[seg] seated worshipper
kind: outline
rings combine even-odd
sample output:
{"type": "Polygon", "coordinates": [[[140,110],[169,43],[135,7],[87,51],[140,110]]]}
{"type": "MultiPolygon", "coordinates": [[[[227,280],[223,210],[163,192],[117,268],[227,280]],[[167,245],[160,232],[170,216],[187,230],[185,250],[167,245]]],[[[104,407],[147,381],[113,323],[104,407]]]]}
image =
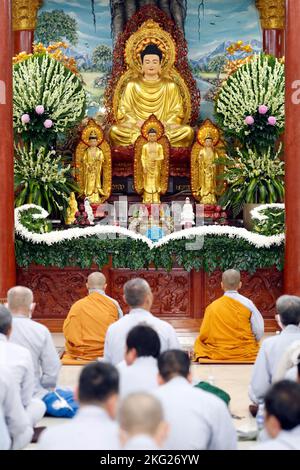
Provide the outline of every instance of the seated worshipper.
{"type": "Polygon", "coordinates": [[[144,324],[140,324],[133,328],[129,333],[126,340],[126,350],[125,357],[126,365],[122,362],[118,367],[120,375],[120,397],[122,398],[134,392],[150,391],[158,387],[158,374],[157,361],[160,351],[160,342],[158,334],[150,327],[144,324]]]}
{"type": "Polygon", "coordinates": [[[38,443],[41,450],[114,450],[119,449],[118,427],[115,421],[118,400],[119,380],[118,372],[114,366],[103,362],[93,362],[84,367],[80,374],[78,392],[78,399],[80,404],[79,413],[67,423],[52,427],[43,432],[38,443]]]}
{"type": "Polygon", "coordinates": [[[153,301],[153,295],[149,284],[144,279],[136,278],[127,282],[124,286],[124,299],[130,308],[130,312],[109,327],[106,335],[104,349],[104,360],[113,364],[117,364],[124,359],[126,340],[129,331],[135,326],[141,323],[151,326],[157,333],[160,339],[161,351],[173,348],[181,348],[174,328],[168,323],[154,316],[150,312],[153,301]]]}
{"type": "Polygon", "coordinates": [[[201,360],[201,358],[206,358],[214,360],[253,361],[255,360],[259,347],[259,341],[262,337],[264,332],[264,324],[262,316],[255,306],[252,301],[237,292],[241,288],[240,273],[233,269],[223,272],[221,286],[224,291],[224,295],[210,304],[206,309],[203,321],[200,328],[200,333],[195,343],[194,348],[195,360],[201,360]]]}
{"type": "Polygon", "coordinates": [[[62,361],[75,360],[92,361],[97,359],[103,355],[104,342],[106,333],[108,328],[112,323],[116,322],[121,314],[121,311],[116,301],[105,294],[106,282],[105,276],[99,272],[94,272],[88,276],[87,283],[87,287],[89,295],[75,303],[71,308],[63,326],[63,331],[66,341],[65,346],[66,352],[62,361]]]}
{"type": "Polygon", "coordinates": [[[283,329],[281,333],[266,339],[262,343],[260,350],[252,370],[252,376],[249,388],[249,398],[255,403],[259,403],[260,400],[263,400],[272,382],[273,376],[283,355],[289,346],[295,341],[300,339],[300,330],[299,326],[300,320],[300,298],[296,296],[284,295],[277,299],[276,305],[276,309],[279,315],[281,325],[283,329]]]}
{"type": "Polygon", "coordinates": [[[297,381],[299,380],[298,369],[300,366],[300,340],[299,340],[292,343],[286,350],[282,356],[279,362],[276,370],[272,378],[272,383],[275,383],[281,380],[288,379],[288,380],[297,381]]]}
{"type": "Polygon", "coordinates": [[[275,383],[265,396],[265,419],[264,423],[266,434],[269,438],[255,446],[252,450],[300,450],[300,384],[286,380],[275,383]]]}
{"type": "Polygon", "coordinates": [[[9,290],[7,295],[8,303],[8,308],[13,316],[12,331],[10,341],[26,348],[31,354],[34,367],[34,396],[43,399],[50,390],[55,389],[61,364],[50,333],[48,329],[43,325],[30,319],[36,306],[35,305],[32,291],[26,287],[18,286],[9,290]]]}
{"type": "Polygon", "coordinates": [[[35,426],[45,414],[46,407],[43,401],[33,395],[34,389],[34,367],[30,352],[25,348],[9,341],[9,339],[12,329],[12,316],[8,309],[4,306],[0,304],[0,364],[9,368],[19,388],[22,403],[32,426],[35,426]]]}
{"type": "Polygon", "coordinates": [[[153,393],[162,402],[165,419],[169,426],[169,435],[165,445],[165,449],[182,450],[220,450],[237,449],[237,439],[235,429],[227,407],[221,399],[210,393],[195,387],[191,384],[190,360],[187,353],[179,350],[170,350],[163,353],[158,359],[159,379],[161,386],[153,393]]]}
{"type": "Polygon", "coordinates": [[[0,365],[0,405],[1,415],[3,419],[0,425],[0,450],[5,450],[9,449],[16,450],[22,449],[30,443],[33,435],[33,428],[26,413],[22,404],[20,395],[19,388],[8,366],[4,366],[0,365]]]}
{"type": "Polygon", "coordinates": [[[146,393],[134,393],[127,396],[121,403],[118,413],[118,418],[120,429],[120,437],[121,445],[124,450],[158,450],[163,448],[168,432],[168,425],[164,420],[162,407],[158,399],[151,395],[146,393]]]}

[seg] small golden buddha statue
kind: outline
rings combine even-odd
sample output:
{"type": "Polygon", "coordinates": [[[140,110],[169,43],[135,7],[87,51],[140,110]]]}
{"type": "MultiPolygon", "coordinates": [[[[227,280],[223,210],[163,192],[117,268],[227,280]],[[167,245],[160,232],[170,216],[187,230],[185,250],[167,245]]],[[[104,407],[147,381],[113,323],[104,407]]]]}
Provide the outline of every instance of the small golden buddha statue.
{"type": "Polygon", "coordinates": [[[151,116],[142,127],[142,134],[138,139],[135,146],[135,162],[134,181],[137,192],[143,195],[143,203],[148,204],[155,204],[160,203],[160,195],[166,192],[168,186],[169,160],[169,143],[167,138],[163,134],[163,125],[156,120],[155,116],[151,116]],[[154,127],[150,127],[152,123],[154,127]]]}
{"type": "Polygon", "coordinates": [[[102,128],[92,119],[88,119],[86,126],[82,129],[81,138],[76,148],[75,155],[76,180],[80,189],[79,193],[82,198],[87,198],[90,204],[102,204],[110,196],[112,183],[112,167],[110,146],[105,140],[102,128]]]}
{"type": "Polygon", "coordinates": [[[65,224],[67,225],[71,225],[74,223],[75,219],[75,215],[78,210],[78,205],[75,197],[75,193],[73,192],[71,192],[69,199],[69,203],[68,207],[66,211],[65,224]]]}
{"type": "Polygon", "coordinates": [[[217,197],[224,190],[222,183],[216,180],[220,171],[220,167],[216,162],[223,152],[223,143],[220,138],[219,132],[216,126],[213,125],[210,120],[206,120],[199,130],[197,136],[197,142],[194,144],[191,155],[191,167],[192,191],[193,195],[200,203],[208,205],[215,205],[217,202],[217,197]]]}
{"type": "Polygon", "coordinates": [[[174,41],[168,33],[160,28],[158,24],[150,20],[127,41],[125,56],[129,68],[127,73],[125,86],[115,92],[121,95],[115,110],[116,123],[110,130],[110,139],[114,146],[128,146],[134,144],[141,133],[141,128],[152,113],[164,126],[166,135],[172,147],[187,147],[191,145],[194,135],[194,130],[188,125],[187,108],[190,112],[190,97],[185,84],[183,80],[175,69],[174,64],[176,53],[174,41]],[[133,73],[129,74],[132,67],[133,73]],[[178,83],[182,83],[181,89],[178,83]],[[182,92],[184,88],[186,95],[182,92]],[[155,38],[155,33],[159,39],[155,38]]]}

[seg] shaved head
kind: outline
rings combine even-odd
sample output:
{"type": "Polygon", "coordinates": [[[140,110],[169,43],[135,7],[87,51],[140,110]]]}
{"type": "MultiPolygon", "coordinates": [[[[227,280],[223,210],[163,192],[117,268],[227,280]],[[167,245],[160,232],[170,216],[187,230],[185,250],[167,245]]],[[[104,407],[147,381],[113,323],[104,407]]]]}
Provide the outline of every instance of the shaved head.
{"type": "Polygon", "coordinates": [[[230,269],[223,272],[222,276],[222,280],[223,288],[226,290],[236,290],[239,288],[241,280],[240,276],[240,272],[234,269],[230,269]]]}
{"type": "Polygon", "coordinates": [[[32,290],[26,287],[22,286],[17,286],[10,289],[7,294],[8,304],[8,308],[12,314],[17,313],[21,313],[26,314],[30,312],[33,301],[33,294],[32,290]]]}
{"type": "Polygon", "coordinates": [[[102,273],[98,272],[94,272],[90,274],[87,279],[87,288],[90,290],[94,289],[98,289],[103,290],[103,289],[106,284],[106,278],[102,273]]]}
{"type": "Polygon", "coordinates": [[[164,420],[162,407],[158,399],[147,393],[134,393],[129,395],[123,400],[119,409],[119,420],[120,428],[125,431],[128,435],[132,436],[138,434],[146,434],[152,436],[155,434],[160,424],[164,420]]]}

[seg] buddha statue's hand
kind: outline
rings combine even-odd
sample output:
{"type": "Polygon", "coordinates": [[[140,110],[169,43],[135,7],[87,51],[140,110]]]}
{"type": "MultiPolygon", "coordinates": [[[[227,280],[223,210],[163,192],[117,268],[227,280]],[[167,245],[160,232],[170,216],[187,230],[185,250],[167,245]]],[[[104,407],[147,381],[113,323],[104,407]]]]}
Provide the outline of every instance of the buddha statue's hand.
{"type": "Polygon", "coordinates": [[[167,129],[177,129],[181,127],[180,125],[175,123],[170,123],[172,124],[168,124],[166,125],[167,129]]]}

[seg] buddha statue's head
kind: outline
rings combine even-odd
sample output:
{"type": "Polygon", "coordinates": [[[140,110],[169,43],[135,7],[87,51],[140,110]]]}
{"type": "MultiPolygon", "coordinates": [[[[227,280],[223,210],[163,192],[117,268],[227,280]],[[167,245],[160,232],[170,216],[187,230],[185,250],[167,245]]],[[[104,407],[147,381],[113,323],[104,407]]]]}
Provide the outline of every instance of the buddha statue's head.
{"type": "Polygon", "coordinates": [[[148,80],[155,80],[159,78],[161,74],[161,67],[163,56],[162,51],[154,44],[149,44],[145,47],[141,53],[142,72],[145,79],[148,80]]]}
{"type": "Polygon", "coordinates": [[[157,140],[157,133],[156,129],[152,128],[150,128],[148,132],[148,141],[151,142],[156,142],[157,140]]]}
{"type": "Polygon", "coordinates": [[[205,147],[209,147],[209,148],[213,147],[213,139],[211,135],[209,134],[208,134],[205,139],[204,144],[205,142],[205,147]]]}
{"type": "Polygon", "coordinates": [[[98,145],[98,138],[96,132],[92,130],[90,133],[89,138],[89,145],[92,147],[97,147],[98,145]]]}

